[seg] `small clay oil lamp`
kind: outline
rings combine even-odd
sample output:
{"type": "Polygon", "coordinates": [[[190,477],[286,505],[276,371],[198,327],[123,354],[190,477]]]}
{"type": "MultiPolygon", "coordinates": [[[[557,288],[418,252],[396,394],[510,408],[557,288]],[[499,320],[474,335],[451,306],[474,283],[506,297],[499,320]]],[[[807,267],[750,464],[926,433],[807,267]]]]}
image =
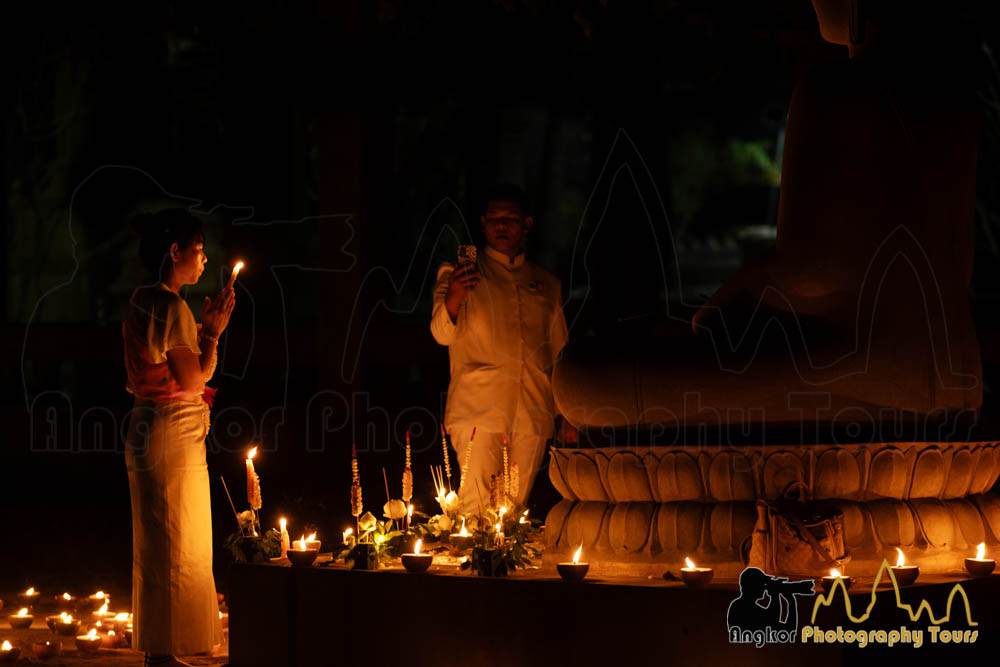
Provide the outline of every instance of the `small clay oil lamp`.
{"type": "Polygon", "coordinates": [[[12,663],[17,661],[20,654],[20,649],[12,646],[9,641],[4,640],[0,648],[0,662],[7,663],[12,663]]]}
{"type": "Polygon", "coordinates": [[[93,654],[98,652],[102,644],[102,638],[97,635],[97,630],[92,628],[87,635],[80,635],[75,638],[76,647],[81,654],[93,654]]]}
{"type": "Polygon", "coordinates": [[[78,611],[80,612],[93,611],[99,609],[105,604],[110,602],[110,596],[99,590],[95,593],[79,601],[78,606],[78,611]]]}
{"type": "Polygon", "coordinates": [[[103,626],[108,629],[114,630],[120,634],[126,625],[131,622],[131,614],[124,612],[116,614],[108,614],[105,620],[103,620],[103,626]]]}
{"type": "Polygon", "coordinates": [[[58,615],[53,615],[47,616],[45,620],[48,627],[52,632],[56,632],[56,626],[60,623],[68,616],[67,612],[62,612],[58,615]]]}
{"type": "Polygon", "coordinates": [[[582,543],[575,552],[571,562],[557,563],[557,571],[563,580],[569,582],[577,582],[583,580],[589,569],[589,563],[585,562],[581,563],[580,560],[582,553],[582,543]]]}
{"type": "Polygon", "coordinates": [[[79,620],[75,620],[72,615],[68,615],[64,618],[63,618],[56,624],[55,629],[58,634],[65,636],[75,636],[79,630],[81,624],[79,620]]]}
{"type": "Polygon", "coordinates": [[[996,567],[996,560],[985,558],[985,543],[980,543],[977,547],[977,554],[975,558],[966,558],[964,562],[965,568],[973,577],[984,577],[990,575],[996,567]]]}
{"type": "Polygon", "coordinates": [[[415,544],[413,553],[402,554],[401,559],[404,567],[409,573],[418,574],[426,572],[432,563],[434,557],[430,554],[421,554],[420,549],[422,545],[422,540],[418,539],[415,544]]]}
{"type": "Polygon", "coordinates": [[[33,624],[34,617],[28,613],[28,609],[27,607],[21,608],[17,614],[8,615],[8,620],[9,624],[12,629],[27,629],[33,624]]]}
{"type": "Polygon", "coordinates": [[[112,619],[115,614],[109,614],[108,610],[109,608],[109,601],[106,600],[100,608],[96,611],[92,612],[92,619],[94,622],[99,621],[103,621],[107,622],[109,619],[109,615],[112,619]]]}
{"type": "MultiPolygon", "coordinates": [[[[319,552],[320,542],[313,540],[307,540],[304,536],[299,540],[295,540],[292,545],[294,547],[287,552],[287,556],[292,565],[299,567],[309,567],[316,559],[319,552]]],[[[314,534],[309,537],[315,537],[315,532],[314,534]]]]}
{"type": "Polygon", "coordinates": [[[898,555],[896,564],[891,570],[896,582],[900,586],[908,586],[914,583],[919,575],[919,567],[912,565],[905,565],[905,560],[903,552],[898,547],[896,548],[898,555]]]}
{"type": "Polygon", "coordinates": [[[40,660],[46,660],[57,657],[61,654],[62,644],[59,640],[45,640],[36,642],[32,646],[32,650],[36,658],[40,660]]]}
{"type": "Polygon", "coordinates": [[[18,599],[24,604],[31,608],[37,603],[40,598],[40,593],[36,591],[33,587],[31,587],[25,591],[18,594],[18,599]]]}
{"type": "Polygon", "coordinates": [[[701,567],[697,567],[689,557],[685,557],[686,567],[681,568],[681,579],[688,587],[696,589],[702,588],[710,582],[714,575],[714,568],[701,567]]]}
{"type": "Polygon", "coordinates": [[[474,537],[468,533],[465,523],[465,519],[463,516],[461,530],[457,533],[453,533],[449,535],[449,544],[459,551],[464,551],[472,549],[474,537]]]}
{"type": "Polygon", "coordinates": [[[853,580],[852,577],[841,574],[838,569],[831,569],[829,575],[822,578],[822,585],[824,592],[829,593],[836,581],[839,580],[843,583],[845,590],[849,589],[853,580]]]}
{"type": "Polygon", "coordinates": [[[77,601],[76,597],[65,591],[61,596],[56,596],[54,599],[55,604],[58,609],[69,612],[75,611],[75,605],[77,601]]]}
{"type": "Polygon", "coordinates": [[[108,632],[101,636],[101,647],[112,649],[117,648],[120,644],[120,639],[115,630],[109,630],[108,632]]]}

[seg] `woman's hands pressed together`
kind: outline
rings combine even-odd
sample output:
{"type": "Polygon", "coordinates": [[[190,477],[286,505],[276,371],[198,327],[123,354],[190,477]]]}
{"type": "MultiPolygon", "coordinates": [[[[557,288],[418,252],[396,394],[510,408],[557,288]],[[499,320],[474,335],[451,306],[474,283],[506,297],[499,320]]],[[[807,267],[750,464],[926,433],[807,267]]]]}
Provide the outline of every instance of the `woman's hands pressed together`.
{"type": "Polygon", "coordinates": [[[208,338],[217,339],[227,327],[235,305],[235,290],[231,287],[225,287],[213,300],[206,296],[202,312],[202,331],[208,338]]]}

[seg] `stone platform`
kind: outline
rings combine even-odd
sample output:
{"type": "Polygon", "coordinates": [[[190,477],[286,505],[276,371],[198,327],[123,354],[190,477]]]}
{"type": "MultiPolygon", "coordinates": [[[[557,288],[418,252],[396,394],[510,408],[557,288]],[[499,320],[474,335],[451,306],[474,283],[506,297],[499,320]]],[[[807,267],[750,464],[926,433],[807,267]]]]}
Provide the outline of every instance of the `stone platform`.
{"type": "MultiPolygon", "coordinates": [[[[961,580],[980,631],[975,647],[924,643],[917,656],[913,649],[801,644],[767,645],[762,648],[728,643],[726,616],[729,604],[738,594],[735,580],[714,582],[703,590],[691,590],[676,581],[628,578],[588,579],[580,584],[565,584],[549,569],[531,570],[500,579],[483,578],[435,564],[427,575],[410,575],[398,568],[376,572],[351,572],[339,566],[299,568],[270,564],[234,566],[231,571],[230,664],[234,667],[312,667],[340,665],[411,667],[496,666],[682,665],[690,667],[724,664],[761,665],[810,663],[811,667],[867,664],[872,657],[966,658],[971,655],[994,655],[1000,644],[1000,576],[977,580],[930,576],[928,584],[902,589],[901,599],[916,605],[925,599],[940,616],[955,583],[961,580]]],[[[876,608],[866,625],[851,626],[840,603],[821,610],[816,622],[825,628],[898,626],[892,589],[879,591],[876,608]]],[[[854,610],[864,610],[872,598],[870,588],[856,587],[850,597],[854,610]]],[[[799,628],[808,623],[813,609],[813,599],[799,597],[799,628]]],[[[926,627],[924,619],[912,627],[926,627]]]]}

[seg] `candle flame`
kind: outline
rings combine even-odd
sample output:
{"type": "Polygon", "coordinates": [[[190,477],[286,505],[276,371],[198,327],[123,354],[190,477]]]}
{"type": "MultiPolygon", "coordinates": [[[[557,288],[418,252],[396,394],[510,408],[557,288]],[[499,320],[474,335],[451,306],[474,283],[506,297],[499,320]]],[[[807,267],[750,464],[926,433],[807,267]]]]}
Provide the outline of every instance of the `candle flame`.
{"type": "Polygon", "coordinates": [[[977,551],[976,560],[985,560],[985,544],[984,542],[977,545],[977,551]]]}
{"type": "Polygon", "coordinates": [[[220,621],[223,618],[223,614],[220,609],[220,611],[218,613],[220,621]]]}
{"type": "Polygon", "coordinates": [[[903,567],[905,563],[904,555],[900,548],[896,547],[896,550],[898,554],[897,562],[896,563],[896,567],[903,567]]]}
{"type": "Polygon", "coordinates": [[[243,261],[239,261],[234,265],[233,272],[234,276],[237,275],[244,266],[244,262],[243,261]]]}
{"type": "Polygon", "coordinates": [[[415,542],[414,553],[415,555],[419,555],[422,544],[422,539],[418,539],[416,543],[415,542]]]}
{"type": "Polygon", "coordinates": [[[6,652],[6,651],[10,651],[12,650],[12,646],[9,641],[5,640],[4,639],[2,646],[2,650],[6,652]]]}
{"type": "Polygon", "coordinates": [[[306,550],[306,539],[303,533],[300,537],[300,540],[294,542],[294,546],[297,550],[304,551],[306,550]]]}
{"type": "Polygon", "coordinates": [[[36,594],[35,589],[32,587],[31,587],[26,591],[26,595],[31,596],[36,594]]]}
{"type": "Polygon", "coordinates": [[[465,519],[463,515],[462,520],[462,524],[461,528],[459,532],[459,536],[468,536],[469,534],[466,527],[465,523],[465,519]]]}
{"type": "Polygon", "coordinates": [[[106,614],[108,611],[109,603],[106,601],[102,606],[97,613],[102,616],[106,614]]]}
{"type": "Polygon", "coordinates": [[[498,533],[502,533],[502,527],[500,523],[497,523],[495,527],[495,531],[498,533]]]}
{"type": "Polygon", "coordinates": [[[353,532],[353,528],[347,528],[347,529],[343,531],[342,541],[346,544],[349,537],[353,532]]]}
{"type": "Polygon", "coordinates": [[[64,619],[67,617],[67,613],[65,612],[61,612],[59,616],[60,620],[64,619]]]}
{"type": "Polygon", "coordinates": [[[87,639],[88,639],[92,640],[97,638],[97,630],[95,629],[91,629],[89,633],[86,635],[87,639]]]}
{"type": "Polygon", "coordinates": [[[412,519],[413,509],[414,511],[414,507],[411,503],[408,507],[408,511],[407,515],[408,519],[412,519]]]}
{"type": "Polygon", "coordinates": [[[71,595],[67,592],[62,595],[62,597],[63,599],[68,601],[71,600],[71,595]]]}
{"type": "Polygon", "coordinates": [[[578,564],[582,553],[582,543],[575,552],[572,560],[573,564],[578,564]]]}
{"type": "Polygon", "coordinates": [[[694,563],[689,557],[685,557],[685,559],[686,567],[692,569],[696,569],[696,565],[694,563]]]}
{"type": "Polygon", "coordinates": [[[507,511],[507,507],[506,506],[502,506],[499,510],[499,515],[501,520],[507,511]]]}
{"type": "Polygon", "coordinates": [[[286,530],[287,524],[287,520],[284,518],[280,518],[279,521],[280,528],[281,532],[285,532],[286,530]]]}
{"type": "Polygon", "coordinates": [[[306,542],[314,542],[317,534],[318,533],[314,532],[306,538],[305,539],[306,542]]]}
{"type": "Polygon", "coordinates": [[[249,461],[250,460],[254,459],[255,456],[257,452],[258,447],[253,447],[250,451],[247,457],[249,461]]]}
{"type": "Polygon", "coordinates": [[[114,620],[121,622],[126,621],[128,621],[129,617],[129,613],[121,612],[123,613],[118,613],[114,618],[114,620]]]}
{"type": "Polygon", "coordinates": [[[102,621],[98,620],[96,623],[96,627],[99,628],[103,627],[103,625],[102,621]]]}
{"type": "Polygon", "coordinates": [[[109,630],[108,635],[110,637],[114,637],[116,634],[114,630],[109,630]]]}
{"type": "Polygon", "coordinates": [[[72,615],[67,615],[66,617],[62,619],[62,623],[69,624],[73,622],[73,619],[72,615]]]}
{"type": "Polygon", "coordinates": [[[28,610],[27,608],[21,608],[17,614],[17,617],[22,617],[22,618],[27,616],[28,610]]]}
{"type": "Polygon", "coordinates": [[[380,534],[375,536],[375,540],[374,540],[376,545],[380,545],[384,539],[384,535],[380,534]]]}
{"type": "Polygon", "coordinates": [[[836,578],[840,578],[843,576],[838,569],[831,569],[830,572],[830,576],[836,578]]]}

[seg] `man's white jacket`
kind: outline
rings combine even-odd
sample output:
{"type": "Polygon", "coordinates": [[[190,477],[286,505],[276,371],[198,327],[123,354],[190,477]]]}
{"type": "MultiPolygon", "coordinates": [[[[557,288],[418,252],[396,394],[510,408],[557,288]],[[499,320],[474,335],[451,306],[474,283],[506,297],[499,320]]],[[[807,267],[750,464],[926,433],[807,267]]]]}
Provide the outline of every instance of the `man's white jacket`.
{"type": "Polygon", "coordinates": [[[551,386],[552,367],[567,339],[567,326],[562,309],[560,280],[549,272],[526,259],[523,253],[512,259],[488,246],[479,256],[481,280],[461,306],[456,322],[452,322],[444,303],[454,265],[446,262],[438,270],[430,330],[438,343],[449,347],[451,378],[448,391],[445,419],[446,429],[478,427],[481,432],[535,434],[547,438],[551,436],[555,412],[551,386]]]}

